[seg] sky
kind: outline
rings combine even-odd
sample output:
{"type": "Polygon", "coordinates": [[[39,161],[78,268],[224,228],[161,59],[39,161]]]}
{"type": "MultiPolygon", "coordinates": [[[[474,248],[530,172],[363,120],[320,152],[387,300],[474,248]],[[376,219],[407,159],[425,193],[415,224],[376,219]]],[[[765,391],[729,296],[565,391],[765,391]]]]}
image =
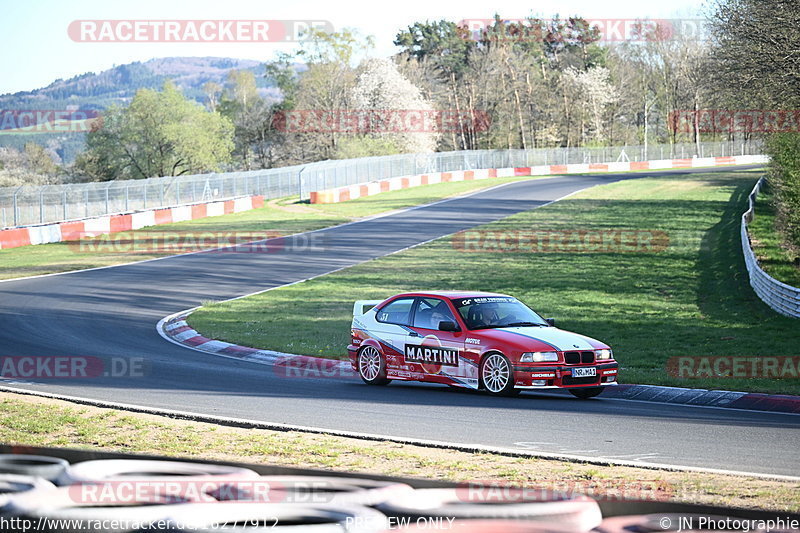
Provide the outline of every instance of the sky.
{"type": "Polygon", "coordinates": [[[77,20],[285,20],[326,21],[336,29],[347,27],[356,28],[362,35],[374,35],[376,46],[373,55],[386,56],[398,52],[392,42],[397,32],[418,21],[446,19],[456,22],[466,19],[487,19],[498,13],[505,18],[523,18],[531,15],[549,18],[556,14],[564,16],[580,15],[590,19],[697,18],[704,10],[702,0],[673,0],[657,2],[650,0],[535,0],[530,3],[508,0],[477,1],[469,0],[393,0],[348,2],[344,0],[293,0],[280,2],[269,0],[0,0],[0,94],[40,88],[59,78],[67,78],[90,71],[99,72],[117,65],[159,57],[182,56],[213,56],[269,61],[278,51],[289,52],[296,48],[296,44],[278,43],[164,43],[74,42],[67,33],[70,23],[77,20]]]}

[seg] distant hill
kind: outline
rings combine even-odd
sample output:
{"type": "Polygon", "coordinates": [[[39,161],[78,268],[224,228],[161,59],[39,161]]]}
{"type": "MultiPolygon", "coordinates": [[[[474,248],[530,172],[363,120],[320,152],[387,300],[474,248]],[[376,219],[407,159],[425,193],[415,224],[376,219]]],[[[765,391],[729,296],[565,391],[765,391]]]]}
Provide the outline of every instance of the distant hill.
{"type": "Polygon", "coordinates": [[[114,103],[121,104],[129,103],[137,90],[144,88],[160,88],[166,80],[170,79],[189,97],[199,101],[203,100],[202,87],[207,81],[223,84],[229,71],[235,69],[253,71],[263,97],[278,97],[278,91],[270,86],[264,78],[263,64],[258,61],[227,58],[201,57],[170,57],[119,65],[99,73],[89,72],[66,80],[58,79],[46,87],[34,90],[0,95],[0,109],[63,109],[67,106],[77,106],[83,109],[103,109],[114,103]]]}
{"type": "MultiPolygon", "coordinates": [[[[187,97],[203,103],[205,97],[201,89],[206,82],[215,82],[223,86],[230,69],[249,70],[254,72],[261,97],[272,100],[280,99],[280,91],[265,80],[263,63],[252,60],[210,57],[169,57],[120,65],[98,73],[91,72],[82,74],[66,80],[60,79],[43,88],[0,95],[0,110],[63,110],[67,109],[102,110],[114,104],[128,105],[138,89],[144,88],[159,89],[166,80],[172,80],[187,97]]],[[[83,147],[85,134],[79,133],[63,134],[28,134],[0,135],[0,146],[11,146],[19,149],[27,142],[37,142],[51,148],[64,162],[71,162],[83,147]]],[[[297,70],[303,69],[303,65],[296,65],[297,70]]]]}

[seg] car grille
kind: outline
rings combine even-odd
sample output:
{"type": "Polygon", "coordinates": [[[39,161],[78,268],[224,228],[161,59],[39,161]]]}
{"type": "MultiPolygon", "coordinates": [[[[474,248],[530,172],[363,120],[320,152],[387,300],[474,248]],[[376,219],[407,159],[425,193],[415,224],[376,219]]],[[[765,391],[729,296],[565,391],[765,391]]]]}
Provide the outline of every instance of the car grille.
{"type": "Polygon", "coordinates": [[[564,353],[565,359],[566,364],[590,364],[595,362],[595,355],[593,351],[568,351],[564,353]]]}
{"type": "Polygon", "coordinates": [[[562,379],[562,385],[566,386],[573,385],[583,385],[596,384],[598,380],[598,376],[594,376],[574,378],[570,376],[563,376],[562,379]]]}

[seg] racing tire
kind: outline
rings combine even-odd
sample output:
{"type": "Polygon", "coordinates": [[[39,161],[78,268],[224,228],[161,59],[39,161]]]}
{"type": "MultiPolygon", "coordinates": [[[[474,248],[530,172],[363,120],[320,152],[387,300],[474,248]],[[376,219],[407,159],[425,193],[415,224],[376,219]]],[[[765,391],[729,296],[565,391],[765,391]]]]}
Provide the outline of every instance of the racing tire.
{"type": "Polygon", "coordinates": [[[358,373],[361,378],[366,384],[371,385],[381,386],[389,384],[392,381],[386,377],[386,363],[384,357],[377,348],[368,345],[363,347],[358,353],[357,360],[357,367],[358,373]]]}
{"type": "Polygon", "coordinates": [[[0,454],[0,473],[5,474],[13,474],[38,477],[50,481],[54,481],[62,475],[70,465],[66,460],[55,457],[35,455],[9,454],[0,454]]]}
{"type": "Polygon", "coordinates": [[[524,489],[500,488],[490,483],[483,488],[479,487],[473,491],[468,483],[455,488],[429,489],[418,489],[374,507],[388,516],[410,518],[418,523],[422,521],[428,524],[435,518],[445,518],[457,520],[508,520],[529,521],[531,526],[538,526],[549,531],[563,531],[586,532],[600,525],[602,518],[600,507],[596,501],[584,495],[551,495],[554,491],[544,490],[527,493],[524,489]]]}
{"type": "Polygon", "coordinates": [[[190,480],[194,478],[201,478],[213,481],[241,480],[259,478],[257,473],[249,469],[240,467],[178,461],[160,460],[126,459],[100,459],[80,462],[69,466],[55,484],[63,486],[79,483],[89,483],[112,482],[130,479],[143,479],[156,478],[160,480],[190,480]]]}
{"type": "Polygon", "coordinates": [[[586,388],[570,389],[570,392],[576,397],[583,400],[589,399],[597,396],[602,393],[603,389],[602,387],[590,387],[586,388]]]}
{"type": "Polygon", "coordinates": [[[499,353],[490,353],[481,361],[479,375],[479,387],[490,394],[498,396],[516,396],[521,390],[514,387],[514,379],[512,366],[508,359],[503,355],[499,353]]]}

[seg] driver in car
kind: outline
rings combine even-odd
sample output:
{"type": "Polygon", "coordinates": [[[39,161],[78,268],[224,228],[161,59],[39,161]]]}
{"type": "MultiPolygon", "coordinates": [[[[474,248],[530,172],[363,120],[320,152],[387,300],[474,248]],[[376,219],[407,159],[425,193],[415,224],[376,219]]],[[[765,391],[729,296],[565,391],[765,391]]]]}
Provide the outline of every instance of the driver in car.
{"type": "Polygon", "coordinates": [[[482,327],[499,324],[500,319],[498,312],[499,306],[495,303],[486,303],[474,306],[470,311],[472,327],[482,327]]]}

